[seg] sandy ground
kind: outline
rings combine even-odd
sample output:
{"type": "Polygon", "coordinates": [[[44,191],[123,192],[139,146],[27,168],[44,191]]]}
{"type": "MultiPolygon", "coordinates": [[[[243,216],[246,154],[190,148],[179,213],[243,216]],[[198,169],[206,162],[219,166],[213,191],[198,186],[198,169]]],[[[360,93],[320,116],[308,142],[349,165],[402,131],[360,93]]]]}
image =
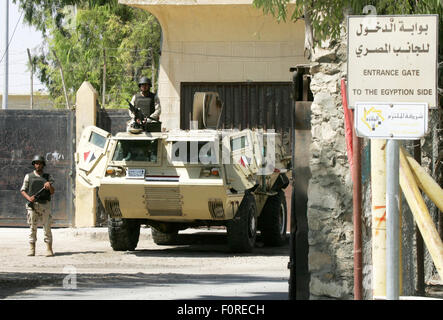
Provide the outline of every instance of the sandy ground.
{"type": "Polygon", "coordinates": [[[53,229],[55,257],[45,257],[45,248],[42,228],[38,229],[36,256],[28,257],[27,228],[0,228],[0,237],[2,244],[0,248],[0,299],[92,299],[96,300],[109,299],[153,300],[158,299],[265,299],[286,300],[288,296],[288,286],[289,272],[287,266],[289,259],[289,244],[277,248],[263,247],[259,242],[252,254],[233,254],[229,252],[226,243],[226,233],[222,230],[191,230],[180,233],[180,245],[172,246],[158,246],[152,242],[149,228],[142,228],[139,244],[135,251],[117,252],[110,247],[106,228],[71,229],[67,228],[53,229]]]}

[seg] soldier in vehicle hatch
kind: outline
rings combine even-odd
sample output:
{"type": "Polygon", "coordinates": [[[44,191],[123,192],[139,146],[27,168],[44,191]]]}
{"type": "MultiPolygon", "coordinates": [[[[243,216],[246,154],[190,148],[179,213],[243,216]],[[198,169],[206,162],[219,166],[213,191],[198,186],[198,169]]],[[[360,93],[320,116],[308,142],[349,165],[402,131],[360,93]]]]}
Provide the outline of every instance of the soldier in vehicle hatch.
{"type": "Polygon", "coordinates": [[[129,114],[132,120],[130,122],[129,126],[132,128],[136,120],[140,125],[142,121],[144,123],[149,123],[153,121],[158,121],[161,113],[161,109],[160,102],[158,98],[157,94],[152,93],[150,90],[152,83],[150,79],[144,76],[138,81],[138,85],[140,89],[140,92],[134,95],[131,101],[131,104],[140,109],[145,116],[144,120],[135,119],[135,115],[129,109],[129,114]]]}
{"type": "Polygon", "coordinates": [[[47,173],[44,173],[45,161],[42,156],[36,155],[32,161],[34,171],[25,175],[24,181],[20,191],[24,198],[28,201],[26,205],[27,215],[27,221],[30,226],[30,233],[29,237],[30,249],[28,256],[35,256],[35,246],[37,239],[37,232],[38,222],[41,221],[44,229],[44,241],[47,246],[46,256],[53,256],[51,224],[52,220],[50,200],[55,190],[53,186],[54,181],[51,175],[47,173]]]}

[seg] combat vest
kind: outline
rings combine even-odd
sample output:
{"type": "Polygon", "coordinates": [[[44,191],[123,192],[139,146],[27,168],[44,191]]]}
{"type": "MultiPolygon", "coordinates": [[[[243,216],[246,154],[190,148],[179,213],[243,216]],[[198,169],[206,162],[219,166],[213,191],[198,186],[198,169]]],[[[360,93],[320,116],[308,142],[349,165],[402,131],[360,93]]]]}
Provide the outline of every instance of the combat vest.
{"type": "Polygon", "coordinates": [[[155,96],[156,95],[149,91],[148,96],[144,96],[140,93],[136,93],[134,105],[139,108],[146,117],[150,116],[155,110],[155,96]]]}
{"type": "MultiPolygon", "coordinates": [[[[37,175],[33,172],[29,174],[29,185],[27,193],[31,196],[36,194],[38,191],[42,189],[44,185],[49,179],[49,174],[47,173],[43,173],[41,177],[37,175]]],[[[43,203],[47,202],[45,201],[50,201],[51,199],[50,191],[45,189],[39,196],[36,202],[43,203]]]]}

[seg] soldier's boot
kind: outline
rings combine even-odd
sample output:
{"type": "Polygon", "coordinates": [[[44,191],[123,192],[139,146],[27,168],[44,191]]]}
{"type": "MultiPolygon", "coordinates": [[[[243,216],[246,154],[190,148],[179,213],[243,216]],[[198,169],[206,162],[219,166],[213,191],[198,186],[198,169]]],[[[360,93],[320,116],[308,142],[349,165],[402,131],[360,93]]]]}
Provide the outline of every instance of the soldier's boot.
{"type": "Polygon", "coordinates": [[[55,255],[54,254],[52,248],[52,243],[46,243],[47,247],[46,253],[46,257],[50,257],[55,255]]]}
{"type": "Polygon", "coordinates": [[[27,256],[35,256],[35,243],[30,243],[30,248],[28,253],[27,256]]]}

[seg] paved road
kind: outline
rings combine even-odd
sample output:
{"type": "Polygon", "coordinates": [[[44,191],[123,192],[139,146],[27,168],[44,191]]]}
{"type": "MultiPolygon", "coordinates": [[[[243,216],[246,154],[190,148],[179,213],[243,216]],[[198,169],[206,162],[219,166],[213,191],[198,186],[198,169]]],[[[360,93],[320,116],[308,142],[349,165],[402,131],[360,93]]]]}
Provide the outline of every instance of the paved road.
{"type": "Polygon", "coordinates": [[[2,244],[0,248],[0,299],[85,299],[100,300],[104,299],[133,300],[210,299],[231,299],[238,300],[249,299],[286,300],[288,296],[288,286],[289,270],[287,269],[289,248],[288,244],[278,248],[270,248],[259,245],[252,254],[234,255],[228,251],[226,243],[226,233],[222,230],[190,230],[180,234],[181,245],[173,246],[157,246],[152,241],[149,228],[142,228],[139,244],[136,250],[131,252],[116,252],[111,249],[108,241],[106,228],[74,229],[53,229],[55,257],[44,257],[43,231],[39,227],[36,257],[26,257],[28,229],[24,228],[0,228],[0,237],[2,244]]]}

